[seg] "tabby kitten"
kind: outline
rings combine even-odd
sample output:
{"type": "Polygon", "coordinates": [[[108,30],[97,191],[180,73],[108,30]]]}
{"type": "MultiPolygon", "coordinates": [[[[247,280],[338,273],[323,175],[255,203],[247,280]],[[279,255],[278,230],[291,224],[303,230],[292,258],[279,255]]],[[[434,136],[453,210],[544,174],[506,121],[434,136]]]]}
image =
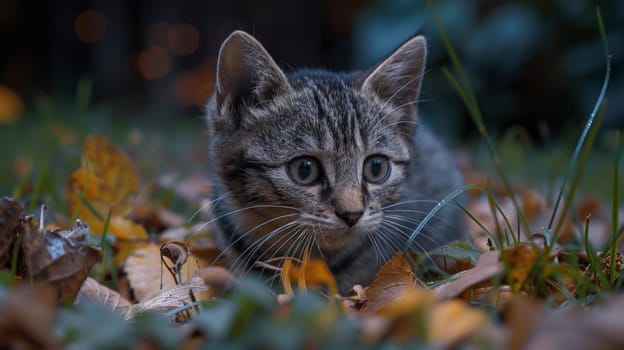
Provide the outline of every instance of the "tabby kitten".
{"type": "MultiPolygon", "coordinates": [[[[216,91],[207,104],[207,119],[210,133],[212,165],[215,177],[214,204],[221,238],[226,249],[237,252],[234,270],[285,256],[302,257],[304,251],[324,259],[336,277],[341,293],[347,293],[354,284],[369,285],[380,266],[406,245],[408,238],[424,217],[443,197],[461,185],[462,180],[452,157],[426,127],[417,122],[417,100],[425,67],[426,42],[423,36],[413,37],[367,73],[344,74],[320,70],[302,70],[287,74],[281,70],[260,43],[247,33],[237,30],[225,40],[219,52],[216,79],[216,91]]],[[[413,248],[426,251],[460,237],[459,211],[445,207],[431,220],[417,238],[413,248]]]]}

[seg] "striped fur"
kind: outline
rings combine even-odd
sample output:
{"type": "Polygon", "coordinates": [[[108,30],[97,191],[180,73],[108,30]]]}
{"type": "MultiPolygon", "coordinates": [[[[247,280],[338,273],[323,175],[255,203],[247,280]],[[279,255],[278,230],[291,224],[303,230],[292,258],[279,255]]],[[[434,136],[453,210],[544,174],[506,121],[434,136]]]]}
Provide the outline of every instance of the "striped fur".
{"type": "MultiPolygon", "coordinates": [[[[215,187],[215,214],[219,219],[219,232],[224,247],[237,253],[233,268],[246,271],[257,262],[287,256],[302,257],[304,250],[325,259],[338,280],[340,289],[344,294],[355,284],[369,284],[380,266],[406,245],[407,238],[430,209],[448,193],[460,186],[462,181],[453,159],[431,132],[416,121],[416,106],[426,55],[426,45],[423,37],[414,37],[368,73],[341,74],[322,70],[302,70],[286,75],[256,40],[245,32],[234,32],[223,44],[219,56],[216,92],[207,104],[207,119],[210,133],[212,165],[215,187]],[[309,185],[298,184],[290,167],[300,157],[312,157],[318,162],[320,174],[317,181],[309,185]],[[389,159],[390,174],[378,184],[363,174],[381,174],[381,168],[372,168],[372,158],[389,159]]],[[[428,250],[457,238],[461,230],[458,210],[442,209],[413,244],[415,249],[428,250]]]]}

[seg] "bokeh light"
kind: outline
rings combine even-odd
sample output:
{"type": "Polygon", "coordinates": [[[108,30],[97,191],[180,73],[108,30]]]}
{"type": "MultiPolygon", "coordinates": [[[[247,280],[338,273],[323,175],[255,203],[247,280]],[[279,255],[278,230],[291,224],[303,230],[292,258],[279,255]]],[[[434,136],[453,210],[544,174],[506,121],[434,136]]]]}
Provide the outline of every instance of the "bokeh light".
{"type": "Polygon", "coordinates": [[[190,55],[196,51],[199,45],[199,32],[195,26],[187,23],[178,23],[169,30],[167,37],[167,47],[171,53],[180,56],[186,56],[190,55]]]}
{"type": "Polygon", "coordinates": [[[80,41],[84,43],[92,43],[96,42],[104,37],[107,31],[107,18],[102,13],[95,10],[86,10],[76,17],[75,26],[76,33],[80,41]]]}
{"type": "Polygon", "coordinates": [[[189,106],[193,105],[200,106],[204,106],[208,98],[213,91],[215,79],[214,68],[215,63],[214,59],[209,59],[199,68],[184,72],[177,75],[174,81],[174,94],[177,101],[182,105],[189,106]]]}
{"type": "Polygon", "coordinates": [[[0,124],[11,124],[17,122],[23,113],[24,105],[19,95],[11,89],[7,87],[0,85],[0,124]]]}
{"type": "Polygon", "coordinates": [[[167,39],[168,35],[171,30],[172,26],[168,23],[164,21],[157,21],[149,26],[147,33],[147,42],[148,46],[156,46],[167,47],[167,39]]]}
{"type": "Polygon", "coordinates": [[[171,68],[171,58],[168,52],[161,47],[156,46],[152,46],[139,54],[138,59],[138,67],[141,74],[145,79],[150,80],[159,79],[167,75],[171,68]]]}

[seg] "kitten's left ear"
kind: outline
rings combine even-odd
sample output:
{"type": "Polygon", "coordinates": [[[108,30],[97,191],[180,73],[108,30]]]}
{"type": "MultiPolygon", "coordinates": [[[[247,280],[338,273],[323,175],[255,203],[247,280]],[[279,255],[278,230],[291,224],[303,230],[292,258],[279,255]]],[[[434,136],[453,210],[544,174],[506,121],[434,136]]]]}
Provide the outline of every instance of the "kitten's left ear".
{"type": "Polygon", "coordinates": [[[217,104],[220,109],[225,106],[237,108],[243,106],[248,106],[282,93],[288,90],[290,86],[285,75],[262,45],[252,36],[242,31],[235,31],[225,40],[220,49],[218,58],[216,82],[216,96],[217,104]]]}
{"type": "Polygon", "coordinates": [[[387,58],[376,66],[371,73],[367,76],[362,84],[362,90],[367,94],[378,97],[384,103],[395,106],[402,106],[416,101],[418,97],[424,72],[427,52],[426,47],[426,39],[422,36],[416,36],[403,44],[387,58]]]}

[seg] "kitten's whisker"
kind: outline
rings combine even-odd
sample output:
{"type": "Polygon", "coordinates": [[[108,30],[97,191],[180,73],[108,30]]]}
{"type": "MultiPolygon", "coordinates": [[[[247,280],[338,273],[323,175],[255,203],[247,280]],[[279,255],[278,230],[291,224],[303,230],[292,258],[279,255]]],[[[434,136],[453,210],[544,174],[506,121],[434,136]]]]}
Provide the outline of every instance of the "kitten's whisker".
{"type": "MultiPolygon", "coordinates": [[[[264,248],[264,253],[257,257],[256,258],[256,254],[262,247],[266,242],[272,239],[283,231],[291,228],[297,226],[296,220],[281,226],[270,232],[265,234],[260,240],[254,242],[242,252],[240,254],[240,258],[236,260],[238,260],[245,266],[254,265],[250,263],[252,259],[262,260],[262,256],[270,250],[264,248]]],[[[278,237],[277,241],[286,238],[290,239],[292,237],[287,234],[281,237],[278,237]]]]}
{"type": "MultiPolygon", "coordinates": [[[[421,221],[406,218],[401,216],[395,217],[397,216],[391,217],[386,216],[388,217],[388,222],[406,229],[405,234],[406,240],[405,244],[409,238],[414,232],[415,228],[410,227],[397,223],[397,219],[401,221],[407,221],[414,224],[419,225],[421,221]]],[[[429,227],[425,227],[418,233],[418,237],[422,237],[427,239],[435,245],[437,246],[440,245],[440,242],[431,237],[431,232],[429,227]]]]}
{"type": "MultiPolygon", "coordinates": [[[[413,240],[412,243],[414,245],[419,249],[415,249],[420,252],[425,256],[427,260],[434,262],[435,262],[431,255],[417,240],[413,240]]],[[[391,229],[397,233],[404,237],[409,237],[409,235],[406,236],[406,233],[394,226],[393,226],[391,221],[387,221],[385,222],[389,224],[387,228],[391,229]]],[[[402,243],[402,247],[400,247],[401,252],[402,251],[406,248],[405,245],[407,243],[407,239],[402,243]]],[[[423,235],[425,238],[432,239],[427,235],[423,235]]],[[[413,249],[412,247],[408,247],[409,250],[413,249]]],[[[422,230],[421,233],[422,234],[422,230]]]]}
{"type": "Polygon", "coordinates": [[[214,204],[230,196],[233,192],[234,191],[229,191],[224,194],[218,197],[211,200],[207,201],[203,204],[196,210],[194,211],[186,221],[187,224],[191,223],[195,218],[198,215],[204,210],[208,207],[213,208],[214,204]]]}
{"type": "Polygon", "coordinates": [[[202,231],[209,225],[227,216],[243,212],[247,210],[258,209],[270,208],[281,209],[285,209],[292,210],[298,213],[304,212],[300,209],[295,207],[280,205],[270,205],[265,204],[261,205],[255,205],[237,209],[224,213],[205,222],[197,228],[194,231],[189,237],[188,240],[195,234],[202,231]]]}
{"type": "Polygon", "coordinates": [[[386,210],[384,209],[392,208],[397,206],[409,204],[414,203],[430,203],[437,204],[441,201],[438,200],[422,199],[416,199],[412,200],[407,200],[398,202],[382,207],[381,210],[386,210]]]}
{"type": "MultiPolygon", "coordinates": [[[[287,214],[276,217],[258,224],[252,228],[241,234],[235,239],[231,241],[225,246],[220,254],[215,258],[214,262],[218,261],[225,254],[234,246],[251,234],[256,230],[263,226],[279,220],[294,216],[299,215],[297,212],[292,214],[287,214]]],[[[285,224],[287,225],[296,221],[285,224]]],[[[281,228],[286,225],[279,227],[281,228]]],[[[234,236],[230,238],[235,238],[234,236]]]]}

